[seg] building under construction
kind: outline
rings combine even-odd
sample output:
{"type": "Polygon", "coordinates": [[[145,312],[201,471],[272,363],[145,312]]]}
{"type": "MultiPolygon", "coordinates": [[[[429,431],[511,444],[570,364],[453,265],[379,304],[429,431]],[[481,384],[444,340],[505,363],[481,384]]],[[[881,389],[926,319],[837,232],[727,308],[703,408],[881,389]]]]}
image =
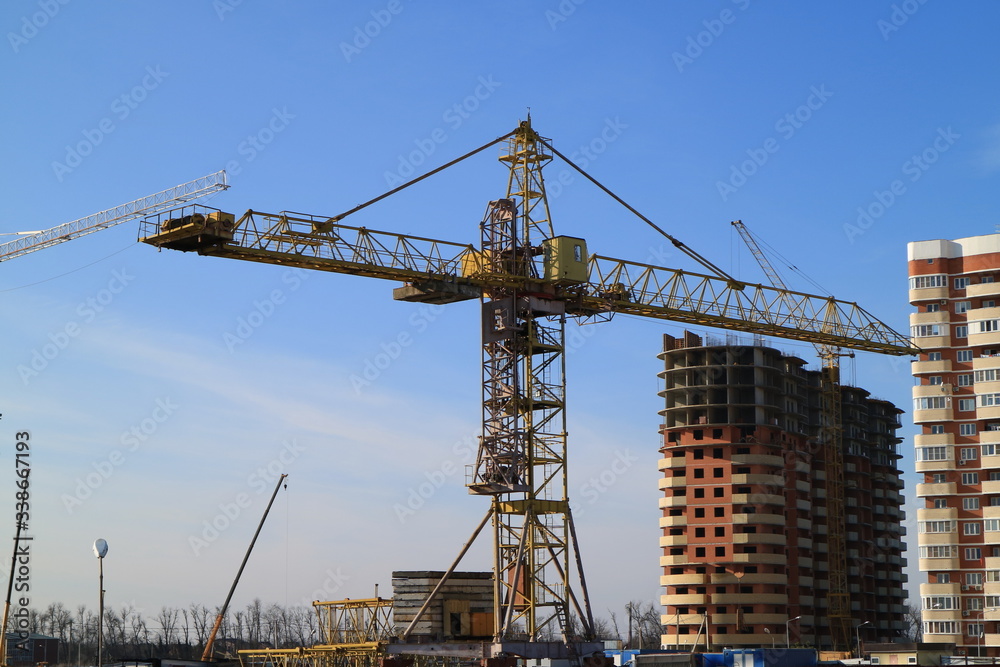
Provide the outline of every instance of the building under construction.
{"type": "MultiPolygon", "coordinates": [[[[681,338],[664,335],[664,399],[662,487],[663,646],[715,650],[724,647],[768,647],[790,643],[824,648],[833,646],[829,608],[833,564],[828,554],[832,534],[827,489],[829,463],[818,439],[822,417],[821,371],[805,370],[806,361],[763,345],[759,338],[752,344],[740,344],[731,336],[724,344],[687,333],[681,338]]],[[[904,628],[904,606],[902,478],[898,466],[898,409],[891,403],[873,398],[861,388],[840,385],[840,429],[844,488],[842,529],[852,641],[892,641],[904,628]]]]}

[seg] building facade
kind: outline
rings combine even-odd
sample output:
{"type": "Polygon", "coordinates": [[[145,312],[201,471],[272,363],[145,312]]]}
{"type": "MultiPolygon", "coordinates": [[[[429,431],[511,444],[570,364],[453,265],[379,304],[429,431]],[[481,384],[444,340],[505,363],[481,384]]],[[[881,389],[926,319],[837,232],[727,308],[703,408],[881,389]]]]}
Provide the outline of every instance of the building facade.
{"type": "Polygon", "coordinates": [[[927,573],[928,583],[920,585],[924,641],[955,644],[958,652],[968,655],[1000,656],[1000,455],[1000,301],[1000,234],[956,239],[908,243],[909,300],[914,309],[910,316],[912,341],[924,351],[912,365],[913,378],[914,421],[921,431],[915,436],[916,471],[924,476],[916,491],[922,506],[918,511],[920,570],[927,573]]]}
{"type": "MultiPolygon", "coordinates": [[[[832,645],[826,613],[829,576],[825,461],[823,448],[817,441],[821,415],[821,373],[805,369],[806,361],[761,344],[737,344],[733,336],[723,345],[686,332],[683,338],[664,337],[664,408],[661,488],[663,647],[670,648],[768,647],[787,644],[824,648],[832,645]]],[[[898,408],[858,387],[841,387],[847,569],[853,628],[862,641],[893,640],[904,628],[902,489],[897,450],[898,408]]]]}

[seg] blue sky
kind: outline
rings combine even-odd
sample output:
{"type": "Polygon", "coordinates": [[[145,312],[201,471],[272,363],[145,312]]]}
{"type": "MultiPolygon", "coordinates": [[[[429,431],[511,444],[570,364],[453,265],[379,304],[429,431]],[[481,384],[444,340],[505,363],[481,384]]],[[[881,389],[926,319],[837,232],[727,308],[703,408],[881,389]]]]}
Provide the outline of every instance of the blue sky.
{"type": "MultiPolygon", "coordinates": [[[[0,11],[4,39],[0,232],[48,228],[228,167],[232,188],[211,203],[231,212],[292,210],[331,216],[379,194],[410,172],[421,173],[513,129],[530,108],[535,128],[649,218],[722,267],[749,281],[764,278],[728,224],[737,218],[840,299],[855,300],[902,332],[907,326],[905,245],[908,241],[993,233],[1000,150],[995,2],[865,2],[836,3],[519,1],[470,3],[181,1],[163,4],[11,0],[0,11]]],[[[393,569],[445,569],[487,508],[462,485],[480,415],[478,314],[474,302],[438,308],[392,302],[390,283],[157,251],[138,243],[135,222],[4,263],[2,269],[4,359],[0,371],[0,494],[13,510],[15,433],[32,433],[32,603],[96,604],[93,539],[108,539],[107,602],[155,611],[162,605],[220,604],[279,472],[290,474],[234,599],[297,603],[388,591],[393,569]]],[[[661,334],[682,331],[672,324],[617,317],[611,324],[570,329],[570,487],[597,614],[658,596],[658,362],[661,334]]],[[[475,242],[485,205],[505,192],[506,173],[493,150],[354,216],[353,224],[464,243],[475,242]]],[[[586,238],[592,253],[695,270],[661,237],[557,162],[547,179],[567,183],[549,196],[557,232],[586,238]]],[[[861,354],[844,376],[909,411],[911,379],[907,362],[861,354]]],[[[485,539],[462,567],[489,568],[485,539]]],[[[777,347],[811,359],[812,346],[780,341],[777,347]]],[[[912,456],[906,455],[907,495],[913,494],[912,456]]]]}

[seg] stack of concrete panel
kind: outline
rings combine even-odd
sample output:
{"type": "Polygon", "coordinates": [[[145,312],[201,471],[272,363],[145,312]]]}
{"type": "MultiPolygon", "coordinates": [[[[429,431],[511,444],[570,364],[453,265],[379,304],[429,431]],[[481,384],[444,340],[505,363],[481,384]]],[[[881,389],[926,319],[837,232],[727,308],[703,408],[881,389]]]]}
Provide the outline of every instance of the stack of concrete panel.
{"type": "MultiPolygon", "coordinates": [[[[448,639],[467,639],[492,636],[493,578],[491,572],[453,572],[444,586],[414,629],[412,636],[433,641],[448,639]]],[[[408,626],[444,574],[440,571],[398,571],[392,573],[393,595],[393,622],[400,632],[408,626]]]]}

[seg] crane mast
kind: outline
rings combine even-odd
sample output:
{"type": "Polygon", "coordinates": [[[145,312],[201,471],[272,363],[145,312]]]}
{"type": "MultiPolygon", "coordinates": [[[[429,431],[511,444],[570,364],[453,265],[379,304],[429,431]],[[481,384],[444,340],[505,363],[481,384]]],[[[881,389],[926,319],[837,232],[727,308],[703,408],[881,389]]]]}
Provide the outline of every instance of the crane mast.
{"type": "MultiPolygon", "coordinates": [[[[537,258],[544,254],[544,242],[553,237],[541,167],[551,159],[527,122],[509,139],[501,160],[510,166],[506,197],[490,203],[482,228],[481,275],[492,282],[483,292],[483,428],[478,456],[468,487],[472,494],[492,496],[495,561],[495,642],[524,636],[533,643],[558,633],[564,643],[568,640],[571,586],[568,580],[571,530],[566,469],[565,365],[564,348],[565,304],[541,283],[543,268],[537,258]],[[504,278],[517,276],[516,285],[504,278]]],[[[581,618],[587,636],[592,634],[592,618],[584,588],[581,618]]]]}

